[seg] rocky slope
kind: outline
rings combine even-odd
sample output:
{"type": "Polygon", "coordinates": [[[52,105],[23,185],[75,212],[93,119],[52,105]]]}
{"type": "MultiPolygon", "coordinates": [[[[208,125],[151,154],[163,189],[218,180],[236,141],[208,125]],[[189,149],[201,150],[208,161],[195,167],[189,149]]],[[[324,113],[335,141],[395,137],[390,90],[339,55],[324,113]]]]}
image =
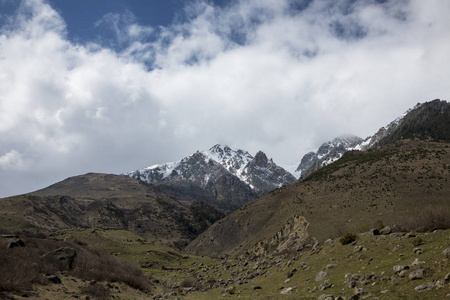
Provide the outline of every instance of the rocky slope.
{"type": "Polygon", "coordinates": [[[288,172],[274,163],[272,159],[268,159],[264,153],[260,151],[254,157],[246,151],[238,149],[233,149],[227,146],[216,145],[208,150],[197,152],[179,161],[156,165],[123,174],[124,175],[157,185],[164,189],[171,190],[203,200],[226,212],[231,212],[241,207],[250,201],[259,197],[278,187],[296,182],[296,178],[288,172]]]}

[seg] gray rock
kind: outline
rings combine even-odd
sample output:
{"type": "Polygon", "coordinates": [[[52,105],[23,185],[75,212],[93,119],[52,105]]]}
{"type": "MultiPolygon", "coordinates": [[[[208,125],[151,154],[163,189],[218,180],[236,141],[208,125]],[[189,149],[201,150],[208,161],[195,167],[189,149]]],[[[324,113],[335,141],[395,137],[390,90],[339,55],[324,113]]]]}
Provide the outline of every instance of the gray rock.
{"type": "Polygon", "coordinates": [[[295,268],[294,268],[288,273],[287,278],[291,278],[295,273],[296,271],[297,273],[297,269],[295,268]]]}
{"type": "Polygon", "coordinates": [[[324,268],[327,270],[328,270],[332,269],[336,267],[336,264],[329,264],[324,268]]]}
{"type": "Polygon", "coordinates": [[[403,270],[399,272],[398,275],[400,277],[405,277],[407,273],[407,270],[403,270]]]}
{"type": "Polygon", "coordinates": [[[52,283],[57,284],[61,284],[62,282],[60,278],[54,275],[49,275],[45,277],[47,278],[46,279],[52,283]]]}
{"type": "Polygon", "coordinates": [[[375,236],[376,235],[380,235],[380,231],[377,229],[371,229],[369,232],[370,234],[375,236]]]}
{"type": "Polygon", "coordinates": [[[441,279],[442,280],[437,280],[435,284],[435,288],[438,289],[444,288],[445,286],[445,281],[441,279]]]}
{"type": "Polygon", "coordinates": [[[412,280],[423,279],[425,276],[425,270],[424,268],[420,268],[413,271],[409,274],[409,279],[412,280]]]}
{"type": "Polygon", "coordinates": [[[13,238],[9,240],[7,245],[7,249],[9,249],[17,247],[25,247],[25,243],[19,238],[13,238]]]}
{"type": "Polygon", "coordinates": [[[324,280],[327,275],[327,272],[323,271],[321,271],[316,275],[315,280],[316,281],[320,281],[324,280]]]}
{"type": "Polygon", "coordinates": [[[331,294],[323,294],[317,298],[319,299],[317,300],[335,300],[335,297],[331,294]]]}
{"type": "Polygon", "coordinates": [[[390,226],[386,226],[384,227],[380,230],[380,234],[383,235],[388,235],[393,232],[392,231],[392,230],[390,226]]]}
{"type": "Polygon", "coordinates": [[[397,274],[404,270],[410,269],[409,268],[409,266],[405,265],[397,265],[393,267],[394,274],[397,274]]]}
{"type": "Polygon", "coordinates": [[[414,248],[413,251],[416,255],[419,255],[423,253],[423,248],[422,248],[416,247],[418,248],[414,248]]]}
{"type": "Polygon", "coordinates": [[[444,281],[450,281],[450,272],[445,276],[444,281]]]}
{"type": "Polygon", "coordinates": [[[448,248],[444,250],[443,253],[446,257],[446,258],[450,259],[450,248],[448,248]]]}
{"type": "Polygon", "coordinates": [[[409,232],[404,235],[408,238],[416,237],[416,236],[413,232],[409,232]]]}
{"type": "Polygon", "coordinates": [[[356,253],[362,251],[363,247],[361,246],[355,246],[354,249],[355,254],[356,253]]]}
{"type": "Polygon", "coordinates": [[[415,287],[415,291],[420,292],[432,289],[434,287],[434,283],[432,282],[427,282],[429,283],[422,284],[418,286],[415,287]]]}
{"type": "Polygon", "coordinates": [[[334,285],[327,281],[323,283],[317,288],[320,290],[325,290],[332,287],[334,285]]]}

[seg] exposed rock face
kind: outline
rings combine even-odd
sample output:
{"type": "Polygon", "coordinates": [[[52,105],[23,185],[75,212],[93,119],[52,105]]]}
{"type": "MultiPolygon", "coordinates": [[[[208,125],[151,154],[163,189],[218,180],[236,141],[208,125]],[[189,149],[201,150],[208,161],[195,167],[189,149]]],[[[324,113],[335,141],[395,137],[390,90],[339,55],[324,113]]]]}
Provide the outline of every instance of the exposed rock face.
{"type": "Polygon", "coordinates": [[[12,238],[12,239],[8,241],[7,248],[9,249],[17,247],[25,247],[25,245],[23,241],[19,238],[12,238]]]}
{"type": "Polygon", "coordinates": [[[318,152],[310,152],[305,155],[302,159],[300,164],[296,169],[295,173],[300,176],[300,179],[303,179],[322,167],[327,165],[341,158],[344,153],[348,151],[353,149],[363,142],[362,138],[352,135],[347,135],[336,138],[321,145],[317,151],[318,152]]]}
{"type": "Polygon", "coordinates": [[[48,252],[42,256],[42,259],[52,264],[55,264],[59,266],[60,270],[68,270],[72,269],[73,264],[75,257],[76,259],[77,254],[75,249],[67,247],[63,247],[50,252],[48,252]]]}
{"type": "Polygon", "coordinates": [[[152,166],[123,174],[137,179],[160,186],[165,186],[178,192],[189,195],[212,204],[226,212],[232,212],[250,201],[284,185],[295,183],[297,179],[291,174],[277,165],[260,150],[254,157],[244,150],[235,150],[227,146],[216,145],[208,150],[197,152],[179,161],[152,166]]]}
{"type": "Polygon", "coordinates": [[[297,215],[287,221],[289,222],[283,226],[275,235],[268,239],[262,240],[256,244],[254,248],[248,252],[252,252],[256,255],[260,255],[275,254],[287,251],[296,251],[303,248],[306,243],[310,240],[307,230],[309,224],[304,217],[297,215]]]}

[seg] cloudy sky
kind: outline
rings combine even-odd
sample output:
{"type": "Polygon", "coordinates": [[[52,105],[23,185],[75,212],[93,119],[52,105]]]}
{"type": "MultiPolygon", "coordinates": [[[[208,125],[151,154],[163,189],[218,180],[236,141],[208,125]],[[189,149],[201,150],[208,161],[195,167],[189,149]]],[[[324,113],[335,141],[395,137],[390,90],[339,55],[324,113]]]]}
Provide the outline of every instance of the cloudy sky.
{"type": "Polygon", "coordinates": [[[306,152],[317,149],[321,143],[343,134],[350,133],[363,137],[369,136],[417,103],[439,98],[448,100],[450,91],[450,1],[441,0],[417,1],[283,0],[199,1],[165,0],[81,0],[73,1],[51,0],[0,0],[0,197],[33,191],[69,177],[90,172],[120,173],[159,163],[178,160],[199,150],[207,149],[217,143],[247,150],[252,154],[262,150],[277,163],[284,166],[297,164],[306,152]]]}

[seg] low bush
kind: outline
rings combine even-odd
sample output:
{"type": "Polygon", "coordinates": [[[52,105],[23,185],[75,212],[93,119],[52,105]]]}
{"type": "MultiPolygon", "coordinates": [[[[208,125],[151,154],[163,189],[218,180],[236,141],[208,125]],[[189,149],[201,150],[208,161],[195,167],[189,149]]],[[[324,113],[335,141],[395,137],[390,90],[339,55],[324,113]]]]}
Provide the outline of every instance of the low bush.
{"type": "Polygon", "coordinates": [[[440,208],[442,209],[429,210],[419,214],[413,216],[398,222],[398,226],[401,231],[407,231],[430,232],[439,229],[445,230],[446,229],[450,229],[450,209],[444,209],[440,208]]]}
{"type": "Polygon", "coordinates": [[[357,236],[355,234],[351,233],[347,233],[339,239],[339,241],[342,245],[346,245],[351,243],[356,240],[357,236]]]}
{"type": "Polygon", "coordinates": [[[51,263],[42,259],[44,254],[62,247],[70,247],[75,249],[77,254],[71,270],[66,270],[68,274],[84,280],[106,281],[113,282],[121,282],[126,284],[133,288],[145,291],[150,291],[151,287],[149,278],[143,275],[140,269],[136,266],[130,263],[122,261],[108,254],[88,249],[75,244],[45,239],[29,238],[22,238],[25,243],[25,247],[16,247],[11,249],[7,249],[7,240],[0,238],[0,291],[12,291],[17,292],[30,290],[33,284],[46,284],[44,273],[54,274],[60,271],[60,265],[51,263]]]}

